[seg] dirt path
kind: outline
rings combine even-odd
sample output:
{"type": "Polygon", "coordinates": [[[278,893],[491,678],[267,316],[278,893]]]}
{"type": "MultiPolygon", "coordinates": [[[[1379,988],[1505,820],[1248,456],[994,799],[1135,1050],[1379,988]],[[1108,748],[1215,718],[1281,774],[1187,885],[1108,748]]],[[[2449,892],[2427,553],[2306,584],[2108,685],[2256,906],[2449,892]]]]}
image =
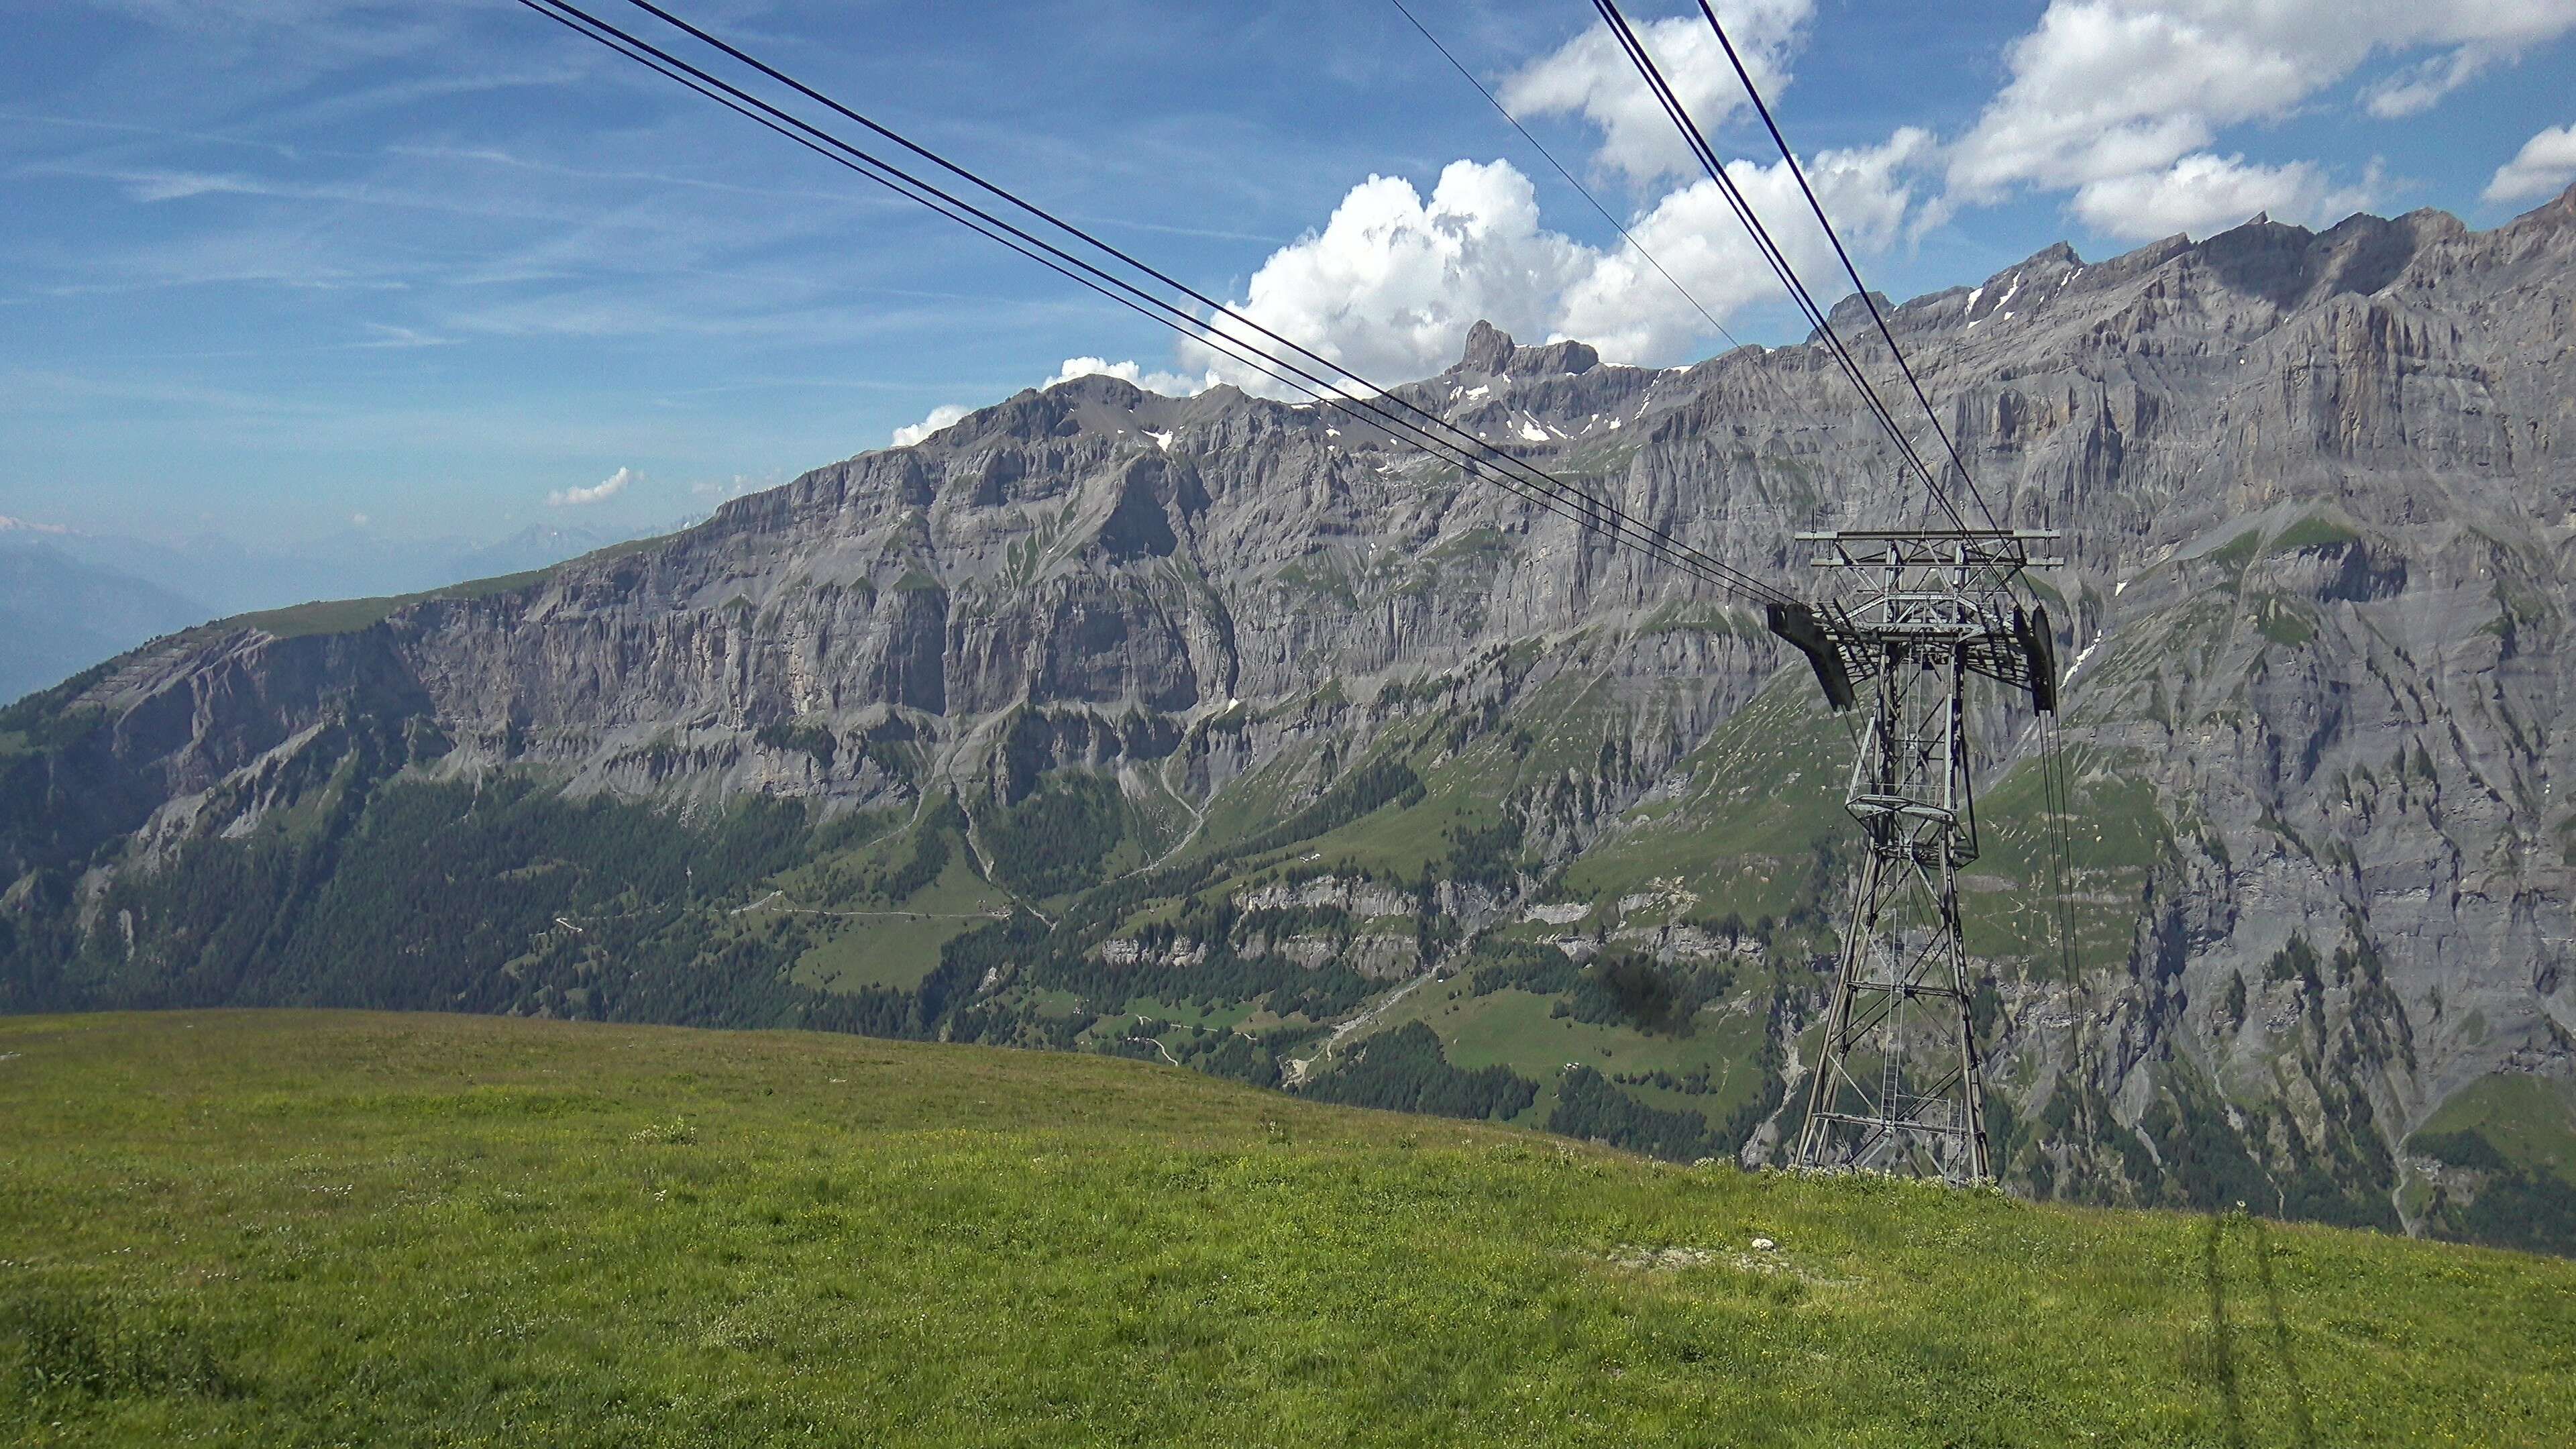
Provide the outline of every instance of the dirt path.
{"type": "MultiPolygon", "coordinates": [[[[1127,1042],[1142,1042],[1152,1044],[1167,1063],[1176,1067],[1183,1066],[1158,1038],[1147,1036],[1131,1036],[1122,1038],[1127,1042]]],[[[1135,1014],[1135,1022],[1141,1026],[1147,1019],[1143,1014],[1135,1014]]]]}
{"type": "Polygon", "coordinates": [[[1165,793],[1193,817],[1193,824],[1178,843],[1142,869],[1149,871],[1158,868],[1189,847],[1203,830],[1206,822],[1205,812],[1172,786],[1168,778],[1169,769],[1168,765],[1154,777],[1165,793]]]}
{"type": "Polygon", "coordinates": [[[1310,1072],[1312,1063],[1319,1058],[1328,1056],[1339,1043],[1378,1020],[1405,997],[1424,984],[1435,979],[1434,971],[1426,970],[1403,983],[1374,1004],[1349,1020],[1336,1026],[1317,1050],[1302,1058],[1292,1058],[1283,1063],[1283,1084],[1293,1086],[1302,1083],[1310,1072]]]}
{"type": "MultiPolygon", "coordinates": [[[[1008,919],[1009,909],[998,908],[964,913],[940,913],[894,909],[880,910],[847,910],[780,905],[774,908],[781,914],[800,914],[840,918],[993,920],[1008,919]]],[[[761,909],[784,895],[783,890],[772,890],[767,895],[729,911],[728,915],[740,915],[761,909]]]]}

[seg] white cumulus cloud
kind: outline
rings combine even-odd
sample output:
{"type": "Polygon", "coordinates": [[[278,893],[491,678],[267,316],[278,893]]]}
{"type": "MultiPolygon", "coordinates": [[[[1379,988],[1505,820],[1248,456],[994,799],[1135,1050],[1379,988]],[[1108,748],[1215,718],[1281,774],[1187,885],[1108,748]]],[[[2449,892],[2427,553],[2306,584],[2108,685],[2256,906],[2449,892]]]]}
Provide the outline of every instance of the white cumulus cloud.
{"type": "Polygon", "coordinates": [[[2204,236],[2242,223],[2259,213],[2291,223],[2322,225],[2370,205],[2381,180],[2375,164],[2354,186],[2337,187],[2315,166],[2305,161],[2266,166],[2203,152],[2184,156],[2165,169],[2104,178],[2086,183],[2073,195],[2072,210],[2094,228],[2110,236],[2145,239],[2180,233],[2204,236]]]}
{"type": "Polygon", "coordinates": [[[555,507],[582,506],[602,502],[623,492],[638,478],[631,468],[621,466],[609,477],[594,485],[551,491],[547,497],[548,504],[555,507]]]}
{"type": "MultiPolygon", "coordinates": [[[[1274,253],[1255,273],[1235,311],[1381,384],[1411,379],[1453,361],[1464,332],[1479,318],[1526,337],[1548,331],[1563,291],[1587,270],[1593,255],[1579,243],[1541,228],[1535,194],[1528,179],[1506,162],[1448,164],[1427,199],[1402,177],[1372,176],[1348,192],[1323,228],[1274,253]]],[[[1279,385],[1199,341],[1182,344],[1184,362],[1256,391],[1276,391],[1279,385]]]]}
{"type": "Polygon", "coordinates": [[[898,447],[913,446],[963,419],[972,410],[964,405],[944,404],[933,408],[921,423],[896,427],[891,434],[892,445],[898,447]]]}
{"type": "Polygon", "coordinates": [[[1043,390],[1078,378],[1097,375],[1117,378],[1147,391],[1168,396],[1195,396],[1218,380],[1210,376],[1194,377],[1179,373],[1147,370],[1135,360],[1112,362],[1094,356],[1066,358],[1059,369],[1038,386],[1043,390]]]}
{"type": "MultiPolygon", "coordinates": [[[[1601,130],[1597,162],[1642,183],[1666,175],[1699,173],[1699,164],[1625,52],[1604,26],[1592,25],[1563,46],[1506,79],[1501,93],[1505,104],[1520,115],[1581,114],[1601,130]]],[[[1636,26],[1639,38],[1676,94],[1704,132],[1710,133],[1749,103],[1715,35],[1700,15],[1694,13],[1636,26]]],[[[1715,6],[1763,96],[1774,99],[1791,81],[1788,60],[1803,40],[1802,28],[1813,12],[1813,0],[1728,0],[1715,6]]]]}
{"type": "MultiPolygon", "coordinates": [[[[1708,331],[1702,318],[1633,247],[1596,248],[1543,226],[1530,180],[1508,163],[1451,162],[1427,198],[1404,178],[1373,176],[1348,193],[1324,228],[1271,255],[1232,310],[1383,386],[1437,372],[1456,360],[1464,332],[1481,318],[1526,341],[1571,337],[1593,344],[1612,362],[1659,363],[1682,358],[1708,331]]],[[[1718,316],[1781,294],[1714,182],[1704,179],[1669,193],[1631,224],[1632,235],[1697,301],[1718,316]]],[[[1847,243],[1867,253],[1895,241],[1915,208],[1906,170],[1932,153],[1930,135],[1908,127],[1881,147],[1822,152],[1804,160],[1810,179],[1847,243]]],[[[1827,305],[1845,293],[1835,261],[1786,164],[1735,161],[1728,170],[1800,274],[1827,305]]],[[[1186,363],[1258,392],[1278,393],[1279,385],[1200,342],[1182,348],[1186,363]]]]}
{"type": "Polygon", "coordinates": [[[2564,189],[2576,179],[2576,123],[2564,126],[2547,128],[2534,135],[2509,162],[2497,170],[2482,196],[2490,202],[2508,202],[2546,196],[2564,189]]]}
{"type": "MultiPolygon", "coordinates": [[[[1585,272],[1562,293],[1547,332],[1592,342],[1612,361],[1658,363],[1682,357],[1707,329],[1695,310],[1675,296],[1671,285],[1631,247],[1588,252],[1585,272]]],[[[1714,182],[1705,179],[1669,194],[1630,227],[1631,234],[1696,301],[1722,319],[1745,306],[1784,295],[1714,182]]],[[[1880,147],[1818,153],[1802,160],[1809,179],[1846,245],[1866,255],[1896,242],[1915,209],[1906,170],[1933,150],[1929,133],[1906,127],[1880,147]]],[[[1785,162],[1762,167],[1739,159],[1727,171],[1800,277],[1827,308],[1849,291],[1839,264],[1785,162]]]]}
{"type": "Polygon", "coordinates": [[[2401,58],[2428,50],[2364,91],[2363,106],[2384,118],[2418,113],[2481,71],[2576,27],[2576,0],[2264,0],[2053,0],[2037,26],[2007,49],[2008,82],[1950,151],[1949,180],[1958,201],[1987,203],[2020,186],[2077,190],[2076,212],[2124,236],[2156,234],[2151,217],[2216,217],[2248,201],[2281,213],[2305,213],[2320,204],[2368,204],[2372,183],[2336,188],[2308,161],[2261,167],[2210,152],[2219,132],[2230,125],[2285,117],[2375,57],[2401,58]]]}

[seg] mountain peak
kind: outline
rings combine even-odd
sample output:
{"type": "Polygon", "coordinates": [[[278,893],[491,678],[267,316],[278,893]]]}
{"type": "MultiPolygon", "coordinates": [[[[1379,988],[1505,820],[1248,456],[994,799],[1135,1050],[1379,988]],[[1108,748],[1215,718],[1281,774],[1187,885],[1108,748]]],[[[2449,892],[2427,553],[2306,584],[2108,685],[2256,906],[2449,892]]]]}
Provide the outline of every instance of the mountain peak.
{"type": "Polygon", "coordinates": [[[1490,374],[1506,372],[1516,347],[1515,340],[1488,321],[1479,320],[1470,329],[1466,338],[1459,367],[1465,370],[1490,374]]]}
{"type": "Polygon", "coordinates": [[[1451,371],[1486,375],[1517,374],[1536,376],[1583,374],[1599,365],[1599,353],[1588,344],[1567,339],[1535,347],[1519,347],[1513,337],[1481,319],[1469,330],[1460,361],[1451,371]]]}
{"type": "Polygon", "coordinates": [[[2020,265],[2026,269],[2056,265],[2079,267],[2086,265],[2083,259],[2069,243],[2061,240],[2032,254],[2020,265]]]}

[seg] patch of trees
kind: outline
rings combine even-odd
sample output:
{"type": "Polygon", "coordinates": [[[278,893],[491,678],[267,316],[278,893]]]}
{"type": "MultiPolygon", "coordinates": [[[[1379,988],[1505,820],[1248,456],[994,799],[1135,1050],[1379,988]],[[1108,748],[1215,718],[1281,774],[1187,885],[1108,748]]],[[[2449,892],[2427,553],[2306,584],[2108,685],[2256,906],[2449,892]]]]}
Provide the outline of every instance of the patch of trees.
{"type": "Polygon", "coordinates": [[[1063,895],[1098,883],[1106,860],[1124,837],[1124,806],[1115,780],[1091,774],[1059,774],[1046,777],[1031,794],[999,813],[983,833],[996,875],[1015,888],[1036,897],[1063,895]]]}
{"type": "Polygon", "coordinates": [[[1644,1072],[1611,1074],[1613,1082],[1625,1086],[1646,1086],[1690,1096],[1706,1096],[1715,1090],[1711,1080],[1711,1068],[1703,1064],[1680,1076],[1661,1069],[1644,1072]]]}
{"type": "Polygon", "coordinates": [[[2447,1186],[2438,1190],[2428,1216],[2444,1235],[2493,1246],[2576,1255],[2576,1188],[2554,1175],[2514,1165],[2476,1128],[2446,1133],[2420,1134],[2410,1144],[2418,1152],[2480,1175],[2473,1196],[2462,1202],[2447,1186]]]}
{"type": "Polygon", "coordinates": [[[2418,1133],[2408,1141],[2410,1149],[2418,1155],[2432,1158],[2449,1166],[2483,1172],[2503,1172],[2510,1168],[2509,1160],[2482,1134],[2473,1128],[2448,1132],[2418,1133]]]}
{"type": "Polygon", "coordinates": [[[2356,941],[2338,947],[2331,965],[2338,984],[2352,988],[2348,1041],[2344,1045],[2343,1066],[2361,1060],[2376,1066],[2398,1059],[2411,1073],[2417,1066],[2411,1023],[2393,989],[2388,986],[2379,954],[2355,921],[2353,931],[2356,941]]]}
{"type": "Polygon", "coordinates": [[[1566,994],[1575,990],[1581,979],[1581,967],[1556,946],[1488,937],[1481,939],[1471,951],[1470,991],[1473,996],[1484,996],[1503,989],[1517,989],[1540,995],[1566,994]]]}
{"type": "Polygon", "coordinates": [[[968,821],[953,795],[946,795],[927,813],[913,834],[911,851],[901,865],[871,881],[867,890],[892,904],[900,904],[932,884],[945,872],[954,851],[953,841],[963,835],[968,821]]]}
{"type": "MultiPolygon", "coordinates": [[[[2255,1153],[2198,1081],[2179,1071],[2172,1074],[2168,1093],[2151,1106],[2138,1124],[2155,1143],[2155,1159],[2140,1151],[2132,1161],[2124,1153],[2124,1169],[2147,1201],[2158,1201],[2161,1175],[2162,1201],[2203,1211],[2222,1211],[2241,1201],[2256,1209],[2276,1204],[2277,1196],[2255,1153]]],[[[2086,1127],[2127,1148],[2135,1134],[2123,1130],[2110,1114],[2109,1104],[2087,1083],[2093,1101],[2079,1104],[2063,1083],[2042,1116],[2043,1131],[2049,1139],[2061,1138],[2076,1125],[2076,1107],[2091,1106],[2086,1127]],[[2058,1097],[2070,1098],[2062,1109],[2058,1097]]]]}
{"type": "Polygon", "coordinates": [[[1024,962],[1040,948],[1049,931],[1044,921],[1026,910],[1015,910],[1007,919],[983,925],[950,938],[941,948],[940,961],[917,988],[918,1012],[925,1034],[933,1032],[949,1011],[976,991],[987,976],[997,972],[1007,975],[1012,968],[1024,962]]]}
{"type": "Polygon", "coordinates": [[[2345,1226],[2397,1229],[2401,1225],[2387,1194],[2396,1177],[2396,1163],[2380,1135],[2369,1097],[2352,1076],[2311,1072],[2318,1089],[2322,1120],[2313,1140],[2287,1110],[2277,1111],[2277,1135],[2288,1149],[2290,1173],[2282,1194],[2281,1209],[2287,1216],[2345,1226]]]}
{"type": "MultiPolygon", "coordinates": [[[[880,1035],[932,1035],[990,964],[958,942],[917,991],[818,992],[788,979],[812,939],[802,918],[731,910],[769,878],[882,821],[849,818],[817,832],[804,805],[755,797],[693,827],[644,806],[602,799],[576,803],[530,779],[505,775],[476,784],[401,783],[369,793],[361,764],[351,762],[329,785],[243,839],[192,842],[170,870],[124,874],[109,888],[99,930],[17,930],[0,961],[0,1002],[16,1010],[259,1004],[486,1011],[731,1027],[803,1026],[880,1035]]],[[[1011,947],[1044,934],[1019,921],[1011,947]]]]}
{"type": "MultiPolygon", "coordinates": [[[[1781,1109],[1786,1093],[1784,1037],[1793,997],[1785,983],[1774,988],[1765,1032],[1754,1063],[1761,1085],[1753,1097],[1741,1103],[1713,1128],[1698,1111],[1657,1109],[1621,1090],[1616,1081],[1659,1087],[1695,1096],[1711,1093],[1705,1065],[1680,1079],[1660,1070],[1611,1080],[1587,1065],[1571,1069],[1558,1081],[1559,1101],[1550,1118],[1548,1130],[1680,1161],[1735,1158],[1761,1125],[1781,1109]]],[[[1784,1120],[1783,1137],[1794,1137],[1800,1123],[1784,1120]]]]}
{"type": "Polygon", "coordinates": [[[1255,1033],[1232,1029],[1197,1028],[1173,1049],[1179,1061],[1195,1070],[1265,1088],[1279,1088],[1283,1083],[1285,1059],[1298,1047],[1329,1029],[1319,1024],[1282,1027],[1255,1033]]]}
{"type": "Polygon", "coordinates": [[[1656,1109],[1627,1094],[1588,1064],[1569,1067],[1558,1081],[1558,1100],[1546,1125],[1549,1131],[1575,1138],[1603,1142],[1664,1159],[1685,1162],[1730,1155],[1733,1149],[1699,1112],[1656,1109]]]}
{"type": "Polygon", "coordinates": [[[1467,1071],[1448,1063],[1436,1033],[1419,1021],[1362,1040],[1342,1066],[1308,1085],[1304,1094],[1325,1101],[1473,1119],[1513,1116],[1533,1104],[1539,1085],[1501,1065],[1467,1071]]]}
{"type": "Polygon", "coordinates": [[[1514,813],[1495,825],[1476,827],[1457,825],[1444,832],[1451,845],[1445,862],[1446,878],[1464,884],[1475,884],[1498,890],[1509,888],[1518,878],[1520,852],[1526,830],[1523,819],[1514,813]]]}
{"type": "Polygon", "coordinates": [[[1644,953],[1628,950],[1609,951],[1580,967],[1555,947],[1525,941],[1498,941],[1488,937],[1475,948],[1470,993],[1481,996],[1505,988],[1563,997],[1556,1013],[1590,1024],[1622,1025],[1649,1032],[1687,1035],[1698,1011],[1733,988],[1733,972],[1722,965],[1663,965],[1644,953]]]}

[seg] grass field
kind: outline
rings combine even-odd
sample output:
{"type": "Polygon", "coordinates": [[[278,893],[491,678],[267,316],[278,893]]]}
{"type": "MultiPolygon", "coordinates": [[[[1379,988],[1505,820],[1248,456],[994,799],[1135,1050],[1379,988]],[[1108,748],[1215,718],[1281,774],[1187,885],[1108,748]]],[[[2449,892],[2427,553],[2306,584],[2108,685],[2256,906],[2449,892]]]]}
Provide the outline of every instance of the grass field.
{"type": "MultiPolygon", "coordinates": [[[[938,877],[895,907],[873,902],[807,916],[821,939],[800,958],[792,979],[821,989],[849,991],[872,985],[911,991],[939,963],[941,947],[950,939],[985,923],[1009,908],[1011,897],[1005,891],[981,879],[962,855],[952,855],[938,877]]],[[[767,910],[788,911],[798,908],[785,896],[767,910]]]]}
{"type": "Polygon", "coordinates": [[[1875,1180],[1826,1181],[1659,1165],[1510,1130],[1321,1107],[1179,1071],[1108,1059],[795,1034],[734,1034],[425,1015],[196,1013],[0,1020],[0,1439],[11,1443],[752,1444],[2562,1444],[2576,1412],[2576,1263],[2258,1221],[2066,1210],[1875,1180]]]}
{"type": "Polygon", "coordinates": [[[2416,1132],[2420,1138],[2471,1130],[2479,1133],[2509,1161],[2576,1185],[2576,1092],[2565,1082],[2524,1075],[2485,1077],[2450,1097],[2416,1132]]]}
{"type": "Polygon", "coordinates": [[[1651,1033],[1624,1025],[1583,1022],[1549,1014],[1559,999],[1510,988],[1475,996],[1470,978],[1464,975],[1420,986],[1380,1019],[1386,1028],[1419,1019],[1442,1038],[1446,1059],[1465,1071],[1500,1064],[1542,1084],[1543,1096],[1516,1122],[1543,1123],[1553,1102],[1556,1077],[1569,1061],[1590,1063],[1606,1074],[1666,1071],[1678,1077],[1706,1067],[1718,1089],[1695,1097],[1643,1085],[1631,1086],[1632,1094],[1660,1109],[1694,1111],[1715,1124],[1760,1091],[1760,1073],[1753,1065],[1764,1029],[1760,1013],[1721,1009],[1703,1011],[1690,1034],[1651,1033]]]}

